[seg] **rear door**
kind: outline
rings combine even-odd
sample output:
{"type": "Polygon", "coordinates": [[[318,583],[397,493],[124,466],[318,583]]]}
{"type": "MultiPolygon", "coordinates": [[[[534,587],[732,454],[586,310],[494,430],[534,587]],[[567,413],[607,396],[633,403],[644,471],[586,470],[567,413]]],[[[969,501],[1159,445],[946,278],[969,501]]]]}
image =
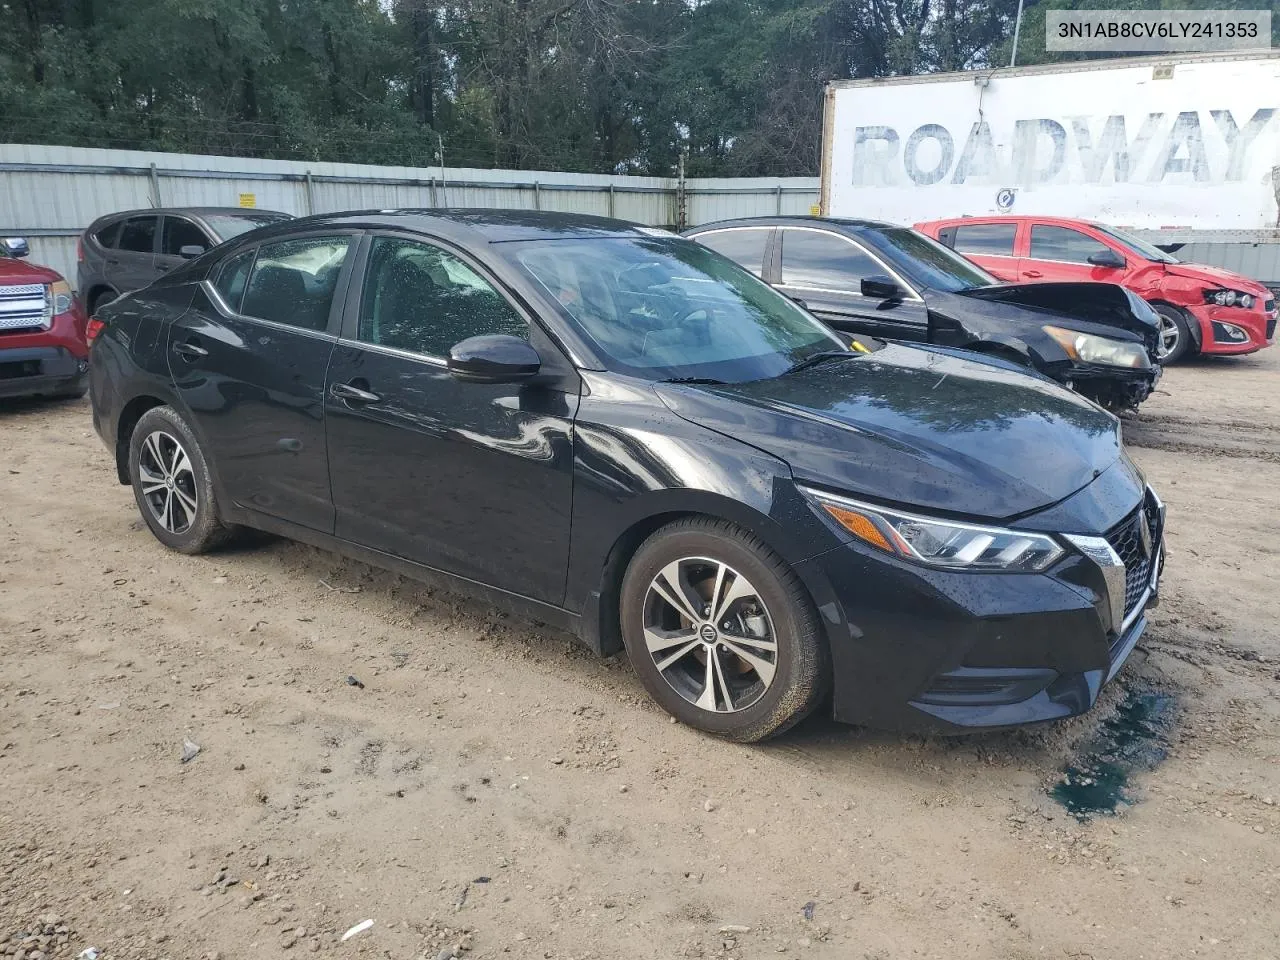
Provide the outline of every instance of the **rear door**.
{"type": "Polygon", "coordinates": [[[901,277],[864,246],[845,236],[823,229],[804,227],[786,227],[777,234],[780,245],[775,286],[788,296],[803,301],[809,310],[829,325],[842,332],[867,334],[886,338],[925,341],[928,336],[927,312],[920,297],[901,277]],[[874,277],[886,278],[896,282],[905,292],[901,299],[886,301],[862,296],[861,280],[874,277]]]}
{"type": "Polygon", "coordinates": [[[359,233],[335,232],[275,240],[242,251],[225,260],[199,287],[189,312],[169,327],[168,363],[180,397],[206,447],[226,495],[242,508],[332,534],[334,513],[330,492],[323,407],[325,372],[335,343],[347,277],[359,233]]]}
{"type": "Polygon", "coordinates": [[[1018,225],[1015,221],[958,224],[947,229],[945,243],[998,278],[1007,282],[1016,282],[1019,278],[1019,263],[1016,253],[1016,244],[1018,225]]]}
{"type": "Polygon", "coordinates": [[[186,246],[197,246],[205,250],[211,249],[215,243],[200,226],[188,218],[167,213],[163,218],[159,249],[155,259],[155,266],[157,274],[176,268],[186,262],[179,252],[186,246]]]}
{"type": "Polygon", "coordinates": [[[383,234],[370,238],[360,282],[350,295],[343,333],[329,368],[326,415],[337,536],[394,555],[548,603],[559,604],[564,596],[571,516],[573,419],[578,402],[581,379],[537,325],[503,293],[493,276],[463,252],[417,235],[383,234]],[[539,383],[484,384],[459,381],[445,367],[450,347],[467,337],[499,333],[530,340],[543,359],[539,383]]]}
{"type": "Polygon", "coordinates": [[[155,269],[155,258],[158,247],[160,217],[156,215],[139,215],[125,220],[116,239],[116,247],[106,250],[105,272],[107,281],[120,293],[128,293],[148,285],[158,275],[155,269]]]}
{"type": "Polygon", "coordinates": [[[1113,251],[1110,246],[1080,230],[1053,224],[1031,221],[1028,256],[1019,261],[1019,279],[1025,281],[1088,281],[1120,283],[1127,269],[1092,265],[1088,260],[1091,255],[1113,251]]]}

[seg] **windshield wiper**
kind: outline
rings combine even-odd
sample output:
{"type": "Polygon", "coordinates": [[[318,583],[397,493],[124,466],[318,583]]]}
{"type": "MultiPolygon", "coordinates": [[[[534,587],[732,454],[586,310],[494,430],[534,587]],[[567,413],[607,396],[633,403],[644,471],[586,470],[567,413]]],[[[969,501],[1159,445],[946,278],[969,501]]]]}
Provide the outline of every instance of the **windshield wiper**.
{"type": "Polygon", "coordinates": [[[810,356],[788,368],[785,373],[790,374],[825,362],[829,360],[860,356],[854,351],[832,351],[823,351],[810,356]]]}
{"type": "Polygon", "coordinates": [[[724,385],[726,382],[715,378],[703,377],[694,377],[678,377],[668,378],[658,381],[662,383],[685,384],[724,385]]]}

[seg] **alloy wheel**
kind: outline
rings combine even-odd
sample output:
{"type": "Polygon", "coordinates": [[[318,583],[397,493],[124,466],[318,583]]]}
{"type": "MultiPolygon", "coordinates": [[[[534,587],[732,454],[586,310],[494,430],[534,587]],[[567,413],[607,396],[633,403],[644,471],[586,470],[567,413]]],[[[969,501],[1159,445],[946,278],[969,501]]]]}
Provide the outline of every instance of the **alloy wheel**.
{"type": "Polygon", "coordinates": [[[1178,346],[1180,337],[1180,331],[1176,322],[1170,317],[1162,313],[1157,313],[1158,319],[1158,331],[1157,354],[1158,359],[1163,360],[1174,353],[1178,346]]]}
{"type": "Polygon", "coordinates": [[[746,709],[761,699],[771,685],[778,669],[778,647],[772,619],[760,595],[747,578],[724,563],[709,558],[691,557],[669,562],[650,582],[643,608],[644,640],[660,676],[681,698],[706,711],[726,714],[746,709]]]}
{"type": "Polygon", "coordinates": [[[190,529],[196,518],[198,499],[195,477],[190,458],[180,442],[170,433],[158,430],[148,434],[141,445],[138,462],[140,488],[144,499],[155,520],[169,533],[182,534],[190,529]]]}

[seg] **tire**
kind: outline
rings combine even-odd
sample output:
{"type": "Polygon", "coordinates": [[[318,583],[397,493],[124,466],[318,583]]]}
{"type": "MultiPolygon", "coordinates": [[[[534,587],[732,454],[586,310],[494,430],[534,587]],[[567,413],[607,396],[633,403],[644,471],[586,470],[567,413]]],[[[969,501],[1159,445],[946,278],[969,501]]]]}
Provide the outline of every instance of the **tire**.
{"type": "Polygon", "coordinates": [[[727,522],[708,518],[689,518],[662,527],[641,544],[623,576],[620,598],[621,633],[631,662],[648,692],[665,710],[689,726],[738,742],[754,742],[779,734],[807,716],[825,696],[830,685],[829,656],[816,610],[804,586],[787,564],[758,538],[727,522]],[[698,608],[690,596],[709,602],[718,587],[720,613],[713,622],[707,619],[707,602],[698,608]],[[713,692],[707,695],[709,673],[713,692]]]}
{"type": "Polygon", "coordinates": [[[1195,344],[1188,321],[1184,312],[1178,308],[1168,304],[1158,303],[1152,305],[1160,319],[1161,325],[1157,354],[1162,364],[1167,365],[1173,364],[1189,353],[1195,354],[1195,344]]]}
{"type": "Polygon", "coordinates": [[[199,554],[213,550],[229,541],[236,530],[219,520],[216,496],[205,456],[191,429],[177,412],[167,405],[149,409],[137,422],[130,440],[128,463],[130,480],[140,512],[154,536],[168,548],[187,554],[199,554]]]}

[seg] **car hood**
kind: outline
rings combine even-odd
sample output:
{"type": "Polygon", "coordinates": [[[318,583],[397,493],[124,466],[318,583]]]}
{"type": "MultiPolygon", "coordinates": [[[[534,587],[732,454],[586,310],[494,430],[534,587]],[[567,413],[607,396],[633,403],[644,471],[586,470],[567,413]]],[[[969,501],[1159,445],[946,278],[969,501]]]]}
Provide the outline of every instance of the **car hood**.
{"type": "Polygon", "coordinates": [[[872,354],[851,356],[771,379],[731,385],[657,384],[657,392],[670,409],[682,418],[755,446],[787,462],[797,480],[857,496],[972,517],[1002,519],[1036,511],[1064,499],[1091,482],[1121,455],[1116,418],[1058,385],[1010,367],[902,345],[890,345],[872,354]]]}
{"type": "Polygon", "coordinates": [[[0,283],[13,284],[53,283],[63,279],[60,275],[51,269],[19,259],[10,257],[0,257],[0,283]]]}
{"type": "Polygon", "coordinates": [[[1269,290],[1257,281],[1218,267],[1206,265],[1186,263],[1164,265],[1167,274],[1228,288],[1252,294],[1266,300],[1272,296],[1269,290]]]}
{"type": "Polygon", "coordinates": [[[1064,323],[1072,329],[1108,334],[1107,328],[1124,330],[1145,341],[1154,336],[1158,326],[1158,319],[1152,310],[1136,295],[1115,284],[1089,282],[1046,282],[1018,284],[998,284],[952,293],[930,290],[926,296],[927,306],[968,319],[970,315],[1016,323],[1045,324],[1064,323]]]}

